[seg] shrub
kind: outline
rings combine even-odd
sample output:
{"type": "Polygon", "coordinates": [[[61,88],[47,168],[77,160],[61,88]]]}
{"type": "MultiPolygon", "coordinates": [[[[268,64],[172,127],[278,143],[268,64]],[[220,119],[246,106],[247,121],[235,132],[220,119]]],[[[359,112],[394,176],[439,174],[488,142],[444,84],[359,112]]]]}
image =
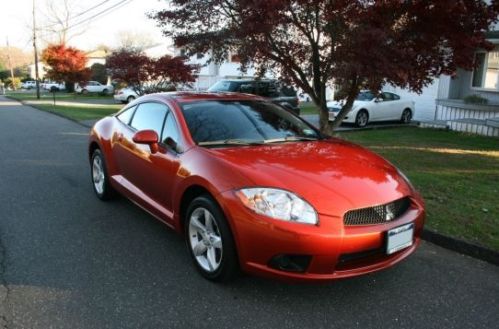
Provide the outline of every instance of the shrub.
{"type": "Polygon", "coordinates": [[[473,94],[475,95],[469,95],[465,97],[463,99],[466,104],[479,104],[483,105],[488,104],[488,99],[481,96],[477,94],[473,94]]]}

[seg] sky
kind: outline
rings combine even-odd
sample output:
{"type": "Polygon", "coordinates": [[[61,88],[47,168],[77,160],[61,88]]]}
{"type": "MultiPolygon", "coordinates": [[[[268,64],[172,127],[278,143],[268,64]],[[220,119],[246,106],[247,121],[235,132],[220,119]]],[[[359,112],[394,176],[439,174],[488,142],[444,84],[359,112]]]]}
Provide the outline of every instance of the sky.
{"type": "MultiPolygon", "coordinates": [[[[76,24],[74,28],[70,30],[70,35],[78,34],[68,41],[71,45],[83,50],[93,50],[97,45],[104,44],[110,47],[118,45],[118,36],[120,32],[131,32],[146,35],[156,43],[170,43],[167,39],[163,37],[159,28],[155,26],[155,21],[146,17],[146,12],[167,8],[167,0],[88,0],[84,1],[78,0],[35,0],[37,26],[49,25],[46,16],[48,3],[52,3],[58,8],[63,8],[64,2],[68,1],[74,7],[71,11],[75,17],[70,20],[70,24],[76,24]],[[87,22],[85,20],[114,5],[118,5],[113,9],[87,22]]],[[[26,51],[32,51],[32,0],[0,0],[0,46],[5,46],[8,37],[10,45],[20,48],[26,51]]],[[[39,32],[40,43],[39,47],[43,47],[43,32],[39,32]]]]}

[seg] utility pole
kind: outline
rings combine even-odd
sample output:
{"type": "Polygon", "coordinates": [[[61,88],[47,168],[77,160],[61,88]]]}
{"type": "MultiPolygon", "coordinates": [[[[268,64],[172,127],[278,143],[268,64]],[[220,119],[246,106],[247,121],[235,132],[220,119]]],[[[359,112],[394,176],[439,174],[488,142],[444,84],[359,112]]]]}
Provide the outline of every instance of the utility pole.
{"type": "Polygon", "coordinates": [[[14,71],[12,63],[10,48],[10,46],[8,38],[8,36],[6,41],[7,49],[7,55],[8,63],[11,75],[11,81],[12,87],[15,92],[16,88],[14,80],[15,76],[14,75],[14,71]]]}
{"type": "Polygon", "coordinates": [[[33,17],[33,45],[34,51],[35,67],[35,71],[36,91],[37,99],[40,99],[40,84],[39,79],[38,58],[38,54],[36,42],[36,30],[35,9],[35,0],[33,0],[33,13],[32,11],[33,17]]]}

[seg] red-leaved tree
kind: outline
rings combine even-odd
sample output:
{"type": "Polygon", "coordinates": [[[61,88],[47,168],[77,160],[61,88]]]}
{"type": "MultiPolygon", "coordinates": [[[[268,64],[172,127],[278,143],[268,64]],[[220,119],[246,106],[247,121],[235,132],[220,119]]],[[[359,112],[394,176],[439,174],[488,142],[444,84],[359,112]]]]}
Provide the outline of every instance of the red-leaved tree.
{"type": "Polygon", "coordinates": [[[496,0],[489,4],[482,0],[276,0],[170,0],[168,8],[151,14],[166,35],[173,38],[177,46],[186,48],[188,55],[211,52],[213,60],[219,62],[225,60],[229,52],[239,54],[243,66],[252,63],[260,72],[271,71],[283,79],[293,83],[305,91],[320,109],[320,128],[325,133],[330,133],[346,116],[361,88],[367,88],[378,92],[384,83],[388,83],[418,92],[440,74],[453,74],[458,67],[472,69],[474,51],[478,48],[490,48],[484,37],[484,32],[497,18],[499,10],[496,0]],[[333,124],[329,125],[326,101],[326,87],[333,83],[340,85],[347,95],[344,105],[333,124]]]}
{"type": "Polygon", "coordinates": [[[91,70],[86,67],[87,61],[87,57],[84,52],[75,48],[67,46],[63,44],[49,46],[43,50],[41,58],[43,62],[47,64],[49,68],[46,75],[50,79],[59,82],[65,82],[67,92],[73,92],[75,83],[85,84],[91,76],[91,70]]]}
{"type": "Polygon", "coordinates": [[[141,51],[126,49],[122,49],[112,53],[107,59],[107,67],[114,79],[125,83],[139,95],[147,93],[171,90],[182,84],[188,84],[195,81],[195,73],[199,68],[194,65],[185,64],[185,58],[181,57],[173,57],[165,55],[157,59],[150,58],[141,51]]]}

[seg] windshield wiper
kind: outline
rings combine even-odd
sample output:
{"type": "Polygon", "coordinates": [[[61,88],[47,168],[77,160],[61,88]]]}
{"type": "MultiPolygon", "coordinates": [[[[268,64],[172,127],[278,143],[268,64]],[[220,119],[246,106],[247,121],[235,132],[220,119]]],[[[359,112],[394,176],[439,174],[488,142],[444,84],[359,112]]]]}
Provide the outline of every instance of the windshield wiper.
{"type": "Polygon", "coordinates": [[[231,139],[230,139],[225,139],[227,140],[208,141],[196,143],[200,146],[206,146],[227,145],[246,145],[244,146],[251,145],[260,145],[264,144],[264,141],[254,140],[231,139]]]}
{"type": "Polygon", "coordinates": [[[273,139],[265,140],[265,143],[277,143],[281,142],[298,141],[315,141],[319,140],[319,137],[315,137],[299,136],[286,136],[288,137],[281,138],[277,138],[273,139]]]}

